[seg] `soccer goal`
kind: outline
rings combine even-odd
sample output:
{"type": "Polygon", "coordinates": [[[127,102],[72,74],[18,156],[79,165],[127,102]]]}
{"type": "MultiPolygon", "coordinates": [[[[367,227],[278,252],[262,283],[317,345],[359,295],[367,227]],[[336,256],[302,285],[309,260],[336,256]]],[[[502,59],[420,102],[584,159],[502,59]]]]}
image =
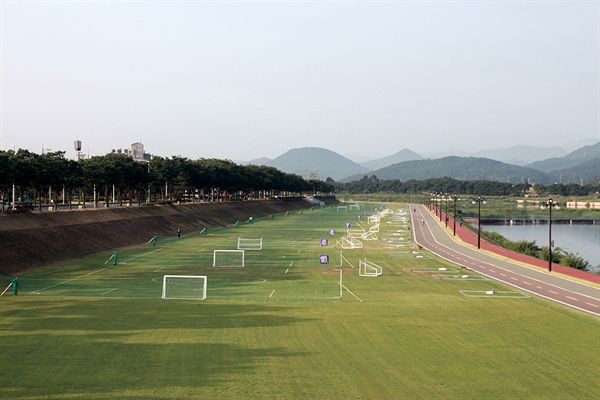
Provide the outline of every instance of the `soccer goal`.
{"type": "Polygon", "coordinates": [[[380,232],[380,223],[378,223],[374,225],[370,227],[369,227],[368,231],[370,232],[374,232],[376,233],[380,232]]]}
{"type": "Polygon", "coordinates": [[[361,207],[357,204],[353,204],[349,206],[349,210],[359,210],[360,208],[361,207]]]}
{"type": "Polygon", "coordinates": [[[353,237],[348,238],[342,237],[342,248],[345,249],[352,249],[363,248],[363,243],[357,239],[353,237]]]}
{"type": "Polygon", "coordinates": [[[261,238],[238,238],[237,249],[240,250],[250,250],[255,251],[262,250],[263,243],[263,239],[261,238]]]}
{"type": "Polygon", "coordinates": [[[162,299],[171,299],[194,300],[203,300],[207,298],[207,276],[168,275],[164,275],[163,280],[162,299]]]}
{"type": "Polygon", "coordinates": [[[347,212],[348,210],[348,206],[337,206],[337,212],[343,211],[347,212]]]}
{"type": "Polygon", "coordinates": [[[376,224],[380,223],[381,217],[378,215],[372,215],[368,217],[368,222],[371,223],[376,224]]]}
{"type": "Polygon", "coordinates": [[[368,241],[374,241],[379,239],[377,235],[377,233],[369,231],[370,232],[365,232],[361,237],[361,239],[368,241]]]}
{"type": "Polygon", "coordinates": [[[214,250],[213,255],[213,267],[245,267],[245,250],[214,250]]]}
{"type": "Polygon", "coordinates": [[[374,263],[369,261],[365,258],[364,260],[359,260],[359,276],[372,277],[377,277],[382,275],[382,267],[374,263]]]}

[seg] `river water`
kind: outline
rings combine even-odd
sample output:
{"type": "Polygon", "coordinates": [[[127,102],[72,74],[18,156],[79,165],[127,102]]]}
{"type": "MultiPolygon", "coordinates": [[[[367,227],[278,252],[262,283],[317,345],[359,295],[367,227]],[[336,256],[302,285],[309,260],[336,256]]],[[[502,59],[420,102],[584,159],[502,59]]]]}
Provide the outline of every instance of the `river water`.
{"type": "MultiPolygon", "coordinates": [[[[596,272],[600,272],[600,225],[586,225],[552,224],[552,237],[556,246],[570,252],[578,254],[583,258],[590,262],[592,271],[596,272]]],[[[524,240],[530,241],[535,240],[539,246],[548,246],[548,225],[482,225],[482,229],[489,231],[496,232],[513,241],[524,240]]]]}

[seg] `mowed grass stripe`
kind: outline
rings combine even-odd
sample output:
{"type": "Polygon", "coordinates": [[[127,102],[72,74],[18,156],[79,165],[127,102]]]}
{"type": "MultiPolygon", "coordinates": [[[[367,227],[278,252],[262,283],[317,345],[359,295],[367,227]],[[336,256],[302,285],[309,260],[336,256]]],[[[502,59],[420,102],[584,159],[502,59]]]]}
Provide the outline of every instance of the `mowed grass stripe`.
{"type": "Polygon", "coordinates": [[[360,278],[356,269],[344,268],[344,284],[366,302],[360,303],[345,293],[342,303],[338,298],[339,248],[320,248],[320,238],[339,239],[347,221],[354,224],[360,212],[336,213],[336,207],[262,220],[236,228],[209,229],[209,236],[186,232],[183,238],[159,238],[157,251],[149,246],[119,249],[127,263],[96,272],[111,254],[103,254],[24,274],[20,279],[25,296],[0,298],[0,350],[7,356],[1,366],[0,398],[27,399],[114,399],[279,398],[460,399],[509,398],[564,399],[593,398],[600,392],[594,366],[600,355],[599,320],[538,298],[489,300],[462,296],[458,290],[513,290],[492,281],[454,281],[435,278],[438,267],[459,268],[420,250],[429,259],[415,259],[412,252],[385,247],[397,227],[382,222],[378,241],[366,241],[363,249],[341,251],[353,264],[365,257],[383,267],[384,275],[378,278],[360,278]],[[208,297],[206,301],[160,299],[163,274],[208,275],[208,297]],[[246,268],[212,269],[213,249],[235,249],[238,237],[263,238],[264,251],[246,253],[246,268]],[[330,254],[332,266],[319,266],[318,255],[330,254]],[[26,295],[29,291],[61,283],[36,295],[26,295]],[[410,268],[432,268],[433,273],[413,273],[410,268]],[[335,238],[327,235],[330,228],[338,230],[335,238]]]}

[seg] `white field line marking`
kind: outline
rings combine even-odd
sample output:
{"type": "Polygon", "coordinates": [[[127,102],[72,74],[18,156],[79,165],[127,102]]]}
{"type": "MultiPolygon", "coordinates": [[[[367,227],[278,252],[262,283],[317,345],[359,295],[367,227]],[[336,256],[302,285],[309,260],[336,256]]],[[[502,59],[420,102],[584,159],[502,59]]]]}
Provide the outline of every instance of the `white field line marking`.
{"type": "Polygon", "coordinates": [[[293,261],[292,261],[289,266],[290,267],[292,267],[294,263],[293,261]]]}
{"type": "Polygon", "coordinates": [[[297,254],[300,254],[301,253],[301,249],[300,251],[299,249],[297,254]]]}
{"type": "Polygon", "coordinates": [[[287,274],[289,270],[289,269],[288,267],[284,273],[285,274],[287,274]]]}
{"type": "MultiPolygon", "coordinates": [[[[341,285],[343,289],[345,289],[347,291],[354,297],[362,303],[363,303],[363,300],[356,295],[345,286],[343,285],[341,285]]],[[[339,300],[339,297],[335,297],[338,298],[339,300]]]]}
{"type": "MultiPolygon", "coordinates": [[[[491,279],[495,280],[520,289],[538,296],[543,298],[578,310],[587,313],[600,317],[600,313],[588,310],[560,300],[542,294],[519,286],[513,283],[510,283],[502,279],[480,272],[480,274],[486,276],[491,279]]],[[[454,263],[462,266],[468,269],[472,269],[465,265],[446,258],[440,255],[440,257],[454,263]]],[[[413,229],[413,236],[415,243],[424,246],[416,240],[416,232],[414,229],[414,222],[412,223],[413,229]]],[[[443,246],[442,244],[438,242],[432,234],[433,239],[440,245],[443,246]]],[[[546,283],[533,278],[529,278],[537,281],[541,283],[546,283]]],[[[590,296],[584,295],[584,296],[597,300],[590,296]]],[[[420,209],[420,213],[423,217],[423,215],[420,209]]],[[[434,251],[431,251],[435,254],[438,254],[434,251]]]]}
{"type": "Polygon", "coordinates": [[[273,290],[268,297],[271,298],[275,292],[275,289],[273,289],[273,290]]]}
{"type": "Polygon", "coordinates": [[[119,288],[114,288],[112,289],[107,291],[101,294],[104,295],[105,295],[114,291],[118,289],[119,288]]]}
{"type": "Polygon", "coordinates": [[[164,266],[162,266],[153,271],[154,272],[159,272],[162,268],[163,270],[164,266]]]}
{"type": "Polygon", "coordinates": [[[88,276],[106,269],[108,267],[104,267],[95,271],[75,277],[67,280],[63,281],[57,283],[38,290],[33,290],[35,291],[30,292],[30,294],[38,293],[45,290],[61,285],[68,282],[82,278],[86,276],[88,276]]]}
{"type": "Polygon", "coordinates": [[[129,261],[130,261],[139,257],[145,256],[147,255],[161,250],[160,247],[159,249],[153,250],[152,251],[137,255],[138,256],[134,256],[130,258],[129,258],[123,262],[121,263],[125,263],[129,261]]]}
{"type": "MultiPolygon", "coordinates": [[[[518,272],[512,271],[500,266],[494,266],[501,270],[522,276],[534,281],[550,286],[557,288],[564,291],[572,293],[589,298],[593,300],[598,300],[598,298],[581,293],[561,287],[555,284],[547,282],[521,274],[518,272]]],[[[565,281],[569,283],[575,283],[585,287],[589,289],[594,289],[599,290],[594,287],[590,286],[577,282],[565,279],[558,276],[554,276],[554,278],[560,279],[565,281]]],[[[457,264],[469,269],[473,268],[459,263],[453,260],[449,260],[435,251],[429,250],[440,257],[449,261],[455,264],[457,264]]],[[[441,243],[436,239],[431,230],[429,226],[427,226],[432,238],[439,246],[444,247],[449,249],[447,246],[441,243]]],[[[475,259],[470,256],[465,256],[469,259],[476,263],[480,263],[482,262],[475,259]]],[[[490,277],[492,278],[510,285],[515,285],[504,281],[497,277],[490,277]]],[[[536,273],[545,273],[540,271],[531,269],[527,269],[528,271],[532,271],[536,273]]],[[[424,246],[415,239],[415,243],[416,243],[424,247],[424,246]]],[[[465,248],[470,250],[467,246],[459,245],[465,248]]],[[[519,267],[521,267],[517,264],[511,264],[519,267]]],[[[532,292],[530,293],[539,294],[536,292],[532,292]]],[[[562,304],[570,305],[566,303],[562,303],[562,304]]],[[[553,300],[552,298],[544,297],[553,300]]],[[[416,232],[414,234],[416,237],[416,232]]],[[[527,290],[522,288],[520,289],[527,290]]],[[[482,274],[486,274],[482,272],[482,274]]],[[[543,297],[545,296],[539,295],[543,297]]]]}

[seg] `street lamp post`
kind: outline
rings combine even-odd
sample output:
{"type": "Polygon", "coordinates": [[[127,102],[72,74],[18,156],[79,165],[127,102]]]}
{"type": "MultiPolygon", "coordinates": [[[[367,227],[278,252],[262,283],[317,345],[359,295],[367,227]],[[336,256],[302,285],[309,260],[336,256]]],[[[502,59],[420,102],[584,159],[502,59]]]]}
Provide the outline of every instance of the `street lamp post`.
{"type": "Polygon", "coordinates": [[[478,203],[478,233],[477,248],[480,249],[481,247],[481,205],[482,201],[485,205],[485,200],[482,196],[478,196],[472,200],[472,204],[478,203]]]}
{"type": "Polygon", "coordinates": [[[449,197],[446,195],[445,197],[444,195],[445,207],[445,217],[444,215],[445,221],[445,226],[447,229],[448,225],[448,201],[449,197]]]}
{"type": "Polygon", "coordinates": [[[458,196],[454,195],[453,194],[452,198],[454,202],[453,213],[454,218],[453,219],[453,235],[456,236],[456,228],[457,210],[457,204],[458,196]]]}
{"type": "Polygon", "coordinates": [[[554,202],[552,198],[549,198],[549,200],[542,204],[549,208],[549,225],[548,236],[549,240],[548,245],[548,272],[552,272],[552,249],[553,245],[552,240],[552,208],[558,204],[558,203],[554,202]]]}
{"type": "Polygon", "coordinates": [[[441,207],[442,197],[443,197],[441,193],[439,194],[438,195],[438,202],[439,218],[440,223],[442,220],[442,205],[441,207]]]}

